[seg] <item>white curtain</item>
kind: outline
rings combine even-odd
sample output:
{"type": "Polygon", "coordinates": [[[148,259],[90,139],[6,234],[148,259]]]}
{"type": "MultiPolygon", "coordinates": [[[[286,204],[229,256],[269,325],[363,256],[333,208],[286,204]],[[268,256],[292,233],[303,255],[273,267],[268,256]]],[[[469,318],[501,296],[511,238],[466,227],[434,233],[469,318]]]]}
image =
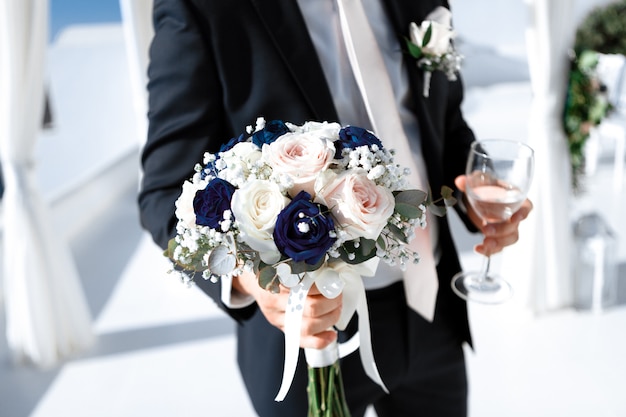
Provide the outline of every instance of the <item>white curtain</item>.
{"type": "Polygon", "coordinates": [[[147,70],[149,58],[149,46],[154,35],[152,23],[152,12],[153,0],[120,0],[120,7],[126,44],[127,58],[129,63],[131,82],[135,112],[137,116],[138,138],[140,145],[144,144],[147,134],[147,70]]]}
{"type": "Polygon", "coordinates": [[[571,265],[571,231],[570,218],[571,178],[568,145],[562,126],[562,115],[569,71],[568,50],[572,47],[576,26],[572,23],[575,9],[573,0],[527,0],[529,11],[529,24],[526,37],[531,85],[533,97],[531,105],[528,142],[535,150],[536,164],[533,186],[529,196],[535,206],[530,218],[520,228],[520,242],[504,251],[502,266],[503,273],[522,277],[523,282],[515,282],[516,291],[523,293],[516,300],[535,314],[568,306],[572,300],[571,265]]]}
{"type": "Polygon", "coordinates": [[[53,230],[48,207],[37,187],[35,175],[34,146],[42,120],[44,96],[45,61],[48,31],[48,0],[1,0],[0,6],[0,155],[5,184],[3,202],[4,290],[8,344],[16,360],[44,367],[55,365],[61,359],[89,346],[93,341],[90,315],[71,253],[62,233],[53,230]]]}

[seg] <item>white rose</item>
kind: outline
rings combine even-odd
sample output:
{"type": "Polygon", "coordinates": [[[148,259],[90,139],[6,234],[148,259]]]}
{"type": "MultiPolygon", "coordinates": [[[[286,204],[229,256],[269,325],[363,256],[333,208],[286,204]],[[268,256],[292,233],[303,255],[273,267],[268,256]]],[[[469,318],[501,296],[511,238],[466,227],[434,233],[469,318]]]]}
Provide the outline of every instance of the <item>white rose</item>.
{"type": "Polygon", "coordinates": [[[280,253],[276,247],[272,236],[278,214],[290,201],[281,193],[278,185],[272,182],[257,180],[252,180],[234,192],[231,202],[232,211],[236,222],[241,232],[243,240],[253,249],[259,252],[263,262],[270,264],[277,262],[280,258],[280,253]]]}
{"type": "Polygon", "coordinates": [[[341,128],[341,124],[335,123],[310,121],[303,124],[302,128],[304,132],[315,132],[316,135],[329,139],[333,141],[338,139],[341,128]]]}
{"type": "Polygon", "coordinates": [[[287,175],[295,184],[288,194],[294,196],[303,190],[314,196],[314,183],[318,175],[329,167],[334,158],[335,148],[331,140],[326,139],[315,132],[302,132],[298,133],[287,133],[268,145],[264,145],[262,150],[263,158],[272,168],[277,175],[287,175]]]}
{"type": "Polygon", "coordinates": [[[367,177],[367,172],[363,170],[351,170],[337,174],[327,171],[316,184],[317,198],[322,201],[332,212],[338,224],[348,235],[352,240],[361,237],[372,239],[377,239],[389,218],[394,213],[395,201],[394,196],[387,188],[377,185],[367,177]]]}
{"type": "Polygon", "coordinates": [[[220,177],[238,187],[247,179],[250,174],[252,168],[261,157],[261,152],[258,146],[250,142],[240,142],[227,151],[220,153],[221,161],[226,164],[226,168],[220,172],[220,177]]]}
{"type": "Polygon", "coordinates": [[[451,14],[449,10],[440,6],[427,16],[420,26],[414,23],[410,23],[410,38],[413,43],[419,46],[424,54],[441,56],[448,52],[452,38],[455,36],[451,26],[451,14]],[[432,30],[430,40],[426,45],[423,45],[424,37],[432,24],[432,30]]]}
{"type": "Polygon", "coordinates": [[[193,205],[193,201],[197,191],[205,188],[207,184],[205,181],[194,183],[186,180],[183,184],[181,194],[176,201],[175,204],[176,209],[175,214],[178,219],[183,221],[187,228],[192,229],[196,226],[196,216],[193,205]]]}

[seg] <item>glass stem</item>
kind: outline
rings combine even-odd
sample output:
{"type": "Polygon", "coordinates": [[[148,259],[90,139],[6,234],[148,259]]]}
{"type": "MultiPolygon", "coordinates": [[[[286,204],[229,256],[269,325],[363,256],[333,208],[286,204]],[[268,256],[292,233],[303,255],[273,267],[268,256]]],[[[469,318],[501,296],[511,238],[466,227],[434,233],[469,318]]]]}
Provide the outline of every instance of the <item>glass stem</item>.
{"type": "Polygon", "coordinates": [[[488,256],[484,256],[483,264],[479,278],[480,283],[486,283],[488,279],[491,257],[490,255],[486,255],[488,256]]]}

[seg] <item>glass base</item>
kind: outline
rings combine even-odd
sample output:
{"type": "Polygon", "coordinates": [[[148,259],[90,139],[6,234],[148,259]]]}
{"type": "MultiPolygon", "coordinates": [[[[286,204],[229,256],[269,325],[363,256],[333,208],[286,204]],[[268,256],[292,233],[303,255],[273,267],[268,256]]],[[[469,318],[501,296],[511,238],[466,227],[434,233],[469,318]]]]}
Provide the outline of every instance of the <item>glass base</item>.
{"type": "Polygon", "coordinates": [[[511,298],[513,294],[513,288],[506,280],[494,275],[483,276],[482,272],[460,272],[454,276],[451,283],[453,291],[460,297],[466,300],[487,304],[499,304],[504,302],[511,298]]]}

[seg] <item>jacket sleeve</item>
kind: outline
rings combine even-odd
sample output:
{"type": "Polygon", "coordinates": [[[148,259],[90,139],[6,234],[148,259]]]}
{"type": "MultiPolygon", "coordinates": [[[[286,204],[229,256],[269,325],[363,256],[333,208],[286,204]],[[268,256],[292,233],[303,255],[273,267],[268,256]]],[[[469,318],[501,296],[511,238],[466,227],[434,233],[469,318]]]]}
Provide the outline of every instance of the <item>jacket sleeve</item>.
{"type": "MultiPolygon", "coordinates": [[[[201,162],[204,151],[216,151],[221,143],[228,140],[226,124],[223,119],[222,93],[217,72],[211,60],[210,44],[201,31],[197,18],[187,6],[188,2],[177,0],[155,0],[153,12],[154,36],[150,49],[150,62],[148,71],[149,119],[148,137],[141,156],[143,174],[138,199],[141,226],[150,232],[154,241],[163,249],[176,232],[175,202],[181,192],[183,182],[192,176],[194,165],[201,162]]],[[[220,300],[221,284],[208,282],[198,276],[197,283],[219,306],[236,319],[245,319],[253,312],[253,308],[233,310],[227,308],[220,300]]]]}
{"type": "Polygon", "coordinates": [[[455,190],[455,196],[458,202],[454,207],[460,218],[466,227],[471,232],[477,232],[478,230],[468,217],[466,207],[463,203],[463,194],[454,185],[454,180],[457,176],[465,174],[466,161],[469,151],[471,145],[476,139],[472,130],[465,120],[462,113],[461,106],[464,94],[464,89],[461,77],[455,81],[451,82],[449,90],[447,111],[446,114],[446,127],[444,151],[444,184],[447,184],[455,190]]]}

